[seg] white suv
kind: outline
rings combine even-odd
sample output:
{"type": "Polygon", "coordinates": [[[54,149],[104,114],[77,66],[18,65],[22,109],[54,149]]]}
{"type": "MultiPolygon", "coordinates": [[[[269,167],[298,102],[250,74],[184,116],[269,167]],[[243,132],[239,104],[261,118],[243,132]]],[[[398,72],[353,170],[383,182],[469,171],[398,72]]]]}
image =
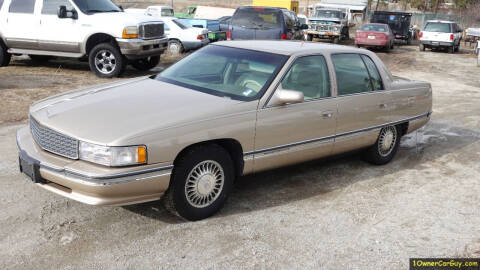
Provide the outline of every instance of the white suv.
{"type": "Polygon", "coordinates": [[[0,0],[0,66],[8,66],[12,54],[27,54],[35,61],[44,61],[53,56],[80,58],[88,58],[90,69],[100,77],[115,77],[120,75],[128,63],[140,70],[147,70],[156,66],[160,60],[160,56],[166,48],[168,40],[164,33],[164,25],[162,21],[148,16],[124,13],[122,8],[117,6],[109,0],[0,0]]]}
{"type": "Polygon", "coordinates": [[[428,20],[424,28],[420,33],[420,43],[419,47],[420,51],[425,51],[426,48],[446,48],[450,54],[458,51],[460,46],[460,42],[462,38],[462,29],[454,22],[450,21],[428,20]]]}

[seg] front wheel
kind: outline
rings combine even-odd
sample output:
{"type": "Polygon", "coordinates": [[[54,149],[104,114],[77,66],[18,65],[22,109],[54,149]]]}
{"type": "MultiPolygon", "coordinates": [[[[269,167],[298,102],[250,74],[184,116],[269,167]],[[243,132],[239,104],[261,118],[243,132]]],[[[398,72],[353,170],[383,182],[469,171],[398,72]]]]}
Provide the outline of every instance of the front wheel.
{"type": "Polygon", "coordinates": [[[183,52],[184,49],[182,44],[180,41],[176,40],[171,40],[168,42],[168,46],[167,50],[169,53],[169,54],[174,56],[178,55],[183,52]]]}
{"type": "Polygon", "coordinates": [[[7,48],[0,39],[0,67],[8,65],[11,59],[11,54],[7,52],[7,48]]]}
{"type": "Polygon", "coordinates": [[[165,196],[165,205],[168,210],[186,219],[191,221],[204,219],[214,214],[221,209],[225,202],[233,185],[235,174],[232,160],[228,152],[220,146],[215,144],[194,147],[185,153],[175,165],[170,184],[165,196]]]}
{"type": "Polygon", "coordinates": [[[379,135],[375,144],[366,150],[365,155],[366,160],[371,163],[377,165],[383,165],[391,161],[395,155],[398,150],[400,141],[401,135],[399,128],[395,126],[388,126],[381,129],[379,135]]]}
{"type": "Polygon", "coordinates": [[[130,64],[136,69],[142,71],[147,71],[155,67],[159,64],[160,60],[160,56],[154,56],[146,58],[135,60],[130,64]]]}
{"type": "Polygon", "coordinates": [[[90,68],[98,77],[107,78],[111,78],[120,76],[123,72],[125,68],[126,64],[126,60],[120,52],[120,50],[111,44],[107,43],[102,43],[97,45],[90,51],[89,58],[89,64],[90,68]]]}

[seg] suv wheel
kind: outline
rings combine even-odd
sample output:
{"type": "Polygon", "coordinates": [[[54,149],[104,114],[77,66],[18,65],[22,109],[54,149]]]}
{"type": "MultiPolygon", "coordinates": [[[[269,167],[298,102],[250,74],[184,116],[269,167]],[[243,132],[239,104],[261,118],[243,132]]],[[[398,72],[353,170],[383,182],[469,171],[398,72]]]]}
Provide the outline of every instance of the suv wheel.
{"type": "Polygon", "coordinates": [[[155,67],[159,64],[160,60],[160,56],[151,56],[151,57],[135,60],[130,64],[136,69],[142,71],[146,71],[151,69],[155,67]]]}
{"type": "Polygon", "coordinates": [[[0,67],[8,65],[11,59],[11,53],[10,55],[7,51],[7,47],[0,41],[0,67]]]}
{"type": "Polygon", "coordinates": [[[366,150],[365,155],[366,160],[371,163],[377,165],[382,165],[387,163],[391,161],[398,150],[400,142],[401,134],[399,128],[395,126],[388,126],[381,129],[377,140],[375,144],[366,150]]]}
{"type": "Polygon", "coordinates": [[[91,51],[89,55],[89,64],[90,68],[98,77],[107,78],[117,77],[122,74],[125,68],[126,64],[126,60],[122,54],[120,53],[119,49],[108,43],[102,43],[95,46],[91,51]]]}
{"type": "Polygon", "coordinates": [[[235,174],[232,160],[228,152],[223,148],[215,144],[195,147],[182,156],[175,165],[172,176],[170,185],[165,196],[165,203],[166,208],[175,214],[192,221],[206,218],[214,214],[222,208],[233,185],[235,174]]]}
{"type": "Polygon", "coordinates": [[[453,45],[449,47],[448,47],[447,51],[448,49],[448,53],[452,53],[452,55],[455,51],[455,46],[453,45]]]}

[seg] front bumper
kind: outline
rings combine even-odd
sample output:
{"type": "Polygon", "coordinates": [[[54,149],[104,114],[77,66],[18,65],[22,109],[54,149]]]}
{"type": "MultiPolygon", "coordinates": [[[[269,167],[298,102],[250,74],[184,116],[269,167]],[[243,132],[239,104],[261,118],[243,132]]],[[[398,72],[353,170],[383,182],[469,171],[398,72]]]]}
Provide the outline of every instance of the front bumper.
{"type": "Polygon", "coordinates": [[[312,35],[321,39],[328,39],[338,37],[340,37],[340,32],[327,31],[323,31],[311,30],[312,29],[304,31],[304,34],[311,35],[312,35]]]}
{"type": "Polygon", "coordinates": [[[118,38],[116,39],[120,49],[121,53],[131,60],[153,56],[161,55],[165,50],[168,44],[168,37],[163,37],[165,38],[148,40],[138,39],[122,39],[118,38]]]}
{"type": "Polygon", "coordinates": [[[116,168],[105,167],[82,161],[65,158],[52,154],[41,149],[33,139],[28,127],[24,127],[17,132],[17,143],[20,153],[20,158],[35,163],[38,170],[40,181],[36,184],[45,189],[74,200],[91,205],[124,205],[158,200],[168,187],[173,166],[168,164],[152,165],[116,168]]]}
{"type": "Polygon", "coordinates": [[[368,47],[369,46],[375,47],[380,46],[386,46],[388,41],[387,40],[379,39],[358,38],[357,38],[355,40],[355,44],[368,47]]]}
{"type": "Polygon", "coordinates": [[[424,45],[426,47],[451,47],[453,45],[453,41],[449,42],[440,42],[436,41],[420,40],[420,43],[424,45]]]}

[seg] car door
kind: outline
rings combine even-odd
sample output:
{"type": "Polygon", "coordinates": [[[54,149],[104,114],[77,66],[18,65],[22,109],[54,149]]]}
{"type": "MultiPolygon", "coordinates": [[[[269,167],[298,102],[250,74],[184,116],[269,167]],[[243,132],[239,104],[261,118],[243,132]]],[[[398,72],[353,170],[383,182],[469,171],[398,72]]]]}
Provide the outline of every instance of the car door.
{"type": "Polygon", "coordinates": [[[38,35],[37,33],[39,25],[39,17],[35,14],[36,6],[36,0],[12,0],[8,8],[7,13],[5,32],[7,46],[11,48],[20,49],[38,49],[38,44],[37,39],[38,35]]]}
{"type": "Polygon", "coordinates": [[[384,90],[384,85],[376,67],[374,70],[371,65],[375,66],[371,58],[366,55],[353,53],[343,53],[341,54],[334,54],[331,58],[334,66],[337,84],[337,93],[338,111],[336,135],[333,153],[341,153],[374,144],[377,138],[379,129],[375,127],[390,122],[389,110],[390,112],[392,105],[391,97],[388,92],[384,90]]]}
{"type": "Polygon", "coordinates": [[[74,8],[69,0],[36,0],[43,3],[40,13],[40,25],[39,30],[40,36],[38,40],[39,48],[44,51],[55,51],[73,53],[80,53],[81,49],[80,43],[81,45],[83,35],[78,33],[81,29],[79,19],[67,18],[59,18],[57,14],[60,6],[66,6],[67,10],[70,11],[74,8]]]}
{"type": "Polygon", "coordinates": [[[299,103],[274,106],[267,102],[265,106],[258,110],[255,140],[254,163],[255,171],[259,171],[313,159],[329,155],[331,152],[335,133],[337,104],[331,93],[331,83],[330,76],[324,56],[320,55],[300,56],[294,60],[278,85],[276,91],[287,90],[301,91],[304,95],[304,102],[299,103]]]}

